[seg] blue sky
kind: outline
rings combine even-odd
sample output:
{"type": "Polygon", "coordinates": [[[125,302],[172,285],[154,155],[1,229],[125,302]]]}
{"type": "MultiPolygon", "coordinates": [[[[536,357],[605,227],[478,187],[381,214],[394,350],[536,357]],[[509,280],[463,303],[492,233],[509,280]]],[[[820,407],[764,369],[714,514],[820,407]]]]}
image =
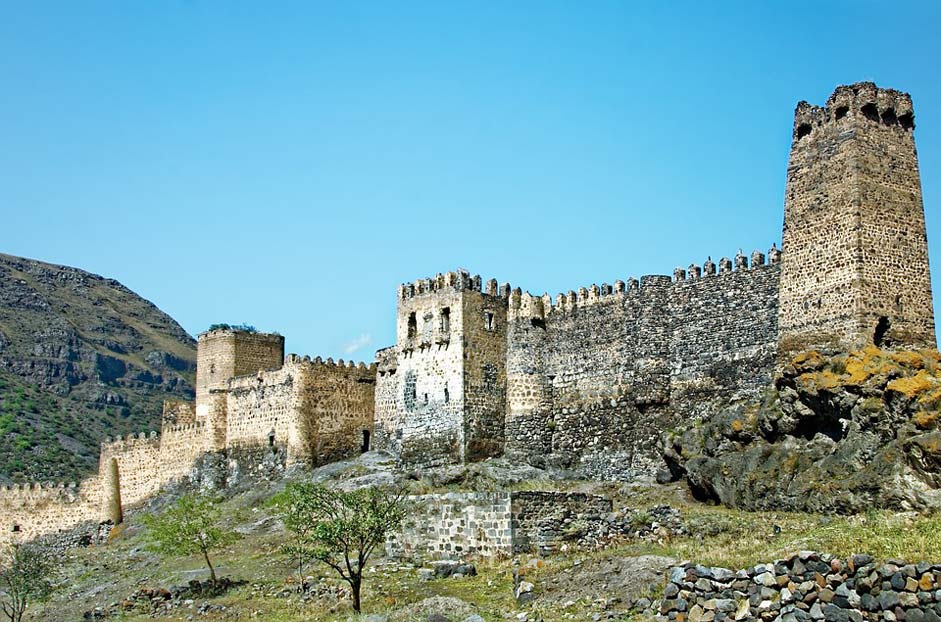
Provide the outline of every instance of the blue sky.
{"type": "MultiPolygon", "coordinates": [[[[366,360],[394,340],[396,284],[459,267],[540,293],[671,271],[673,267],[780,243],[785,175],[794,107],[801,98],[821,105],[837,84],[866,80],[913,93],[932,266],[941,266],[941,42],[941,3],[861,2],[739,2],[725,3],[533,2],[22,2],[0,1],[0,251],[79,267],[120,280],[176,318],[193,335],[215,322],[246,323],[285,334],[289,352],[366,360]]],[[[935,272],[935,300],[941,299],[941,277],[935,272]]]]}

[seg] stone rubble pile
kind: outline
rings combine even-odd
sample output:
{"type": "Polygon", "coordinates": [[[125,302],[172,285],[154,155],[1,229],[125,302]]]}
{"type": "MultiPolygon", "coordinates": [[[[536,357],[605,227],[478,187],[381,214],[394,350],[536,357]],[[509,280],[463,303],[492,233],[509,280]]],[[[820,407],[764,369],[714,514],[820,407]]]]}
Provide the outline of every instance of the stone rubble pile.
{"type": "Polygon", "coordinates": [[[876,563],[870,555],[854,555],[846,559],[808,551],[803,551],[786,559],[738,571],[700,566],[689,563],[670,569],[657,622],[721,622],[725,620],[757,620],[781,622],[861,622],[865,620],[881,620],[889,622],[941,622],[941,565],[924,563],[913,564],[898,560],[876,563]]]}
{"type": "MultiPolygon", "coordinates": [[[[621,508],[593,521],[587,521],[581,526],[582,530],[578,531],[579,525],[570,518],[565,519],[555,528],[560,534],[576,532],[575,545],[579,550],[596,550],[604,548],[616,542],[631,541],[653,542],[662,543],[670,537],[685,535],[689,533],[682,519],[680,511],[668,505],[660,505],[644,510],[621,508]]],[[[565,551],[570,547],[563,545],[559,549],[565,551]]]]}
{"type": "Polygon", "coordinates": [[[167,614],[172,611],[182,609],[190,610],[198,615],[207,615],[214,614],[224,617],[230,617],[226,605],[214,605],[197,599],[206,599],[220,595],[241,584],[223,576],[215,585],[208,581],[192,580],[186,585],[176,587],[172,589],[141,587],[121,602],[115,602],[106,607],[97,607],[83,613],[82,620],[105,620],[111,618],[123,619],[126,613],[134,611],[147,613],[153,616],[167,614]]]}

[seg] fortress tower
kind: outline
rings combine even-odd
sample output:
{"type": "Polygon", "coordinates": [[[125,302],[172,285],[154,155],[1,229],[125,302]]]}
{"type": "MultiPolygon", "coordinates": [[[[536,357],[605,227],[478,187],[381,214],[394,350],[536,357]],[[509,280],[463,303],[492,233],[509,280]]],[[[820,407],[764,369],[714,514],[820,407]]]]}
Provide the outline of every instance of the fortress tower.
{"type": "Polygon", "coordinates": [[[399,286],[397,319],[397,346],[379,352],[379,374],[376,387],[376,447],[394,451],[404,463],[438,464],[478,460],[503,451],[506,383],[507,311],[508,285],[498,289],[496,281],[490,280],[482,292],[480,277],[463,272],[449,273],[399,286]]]}
{"type": "Polygon", "coordinates": [[[251,374],[264,370],[280,368],[284,360],[284,336],[227,328],[206,331],[198,336],[196,391],[197,413],[199,405],[204,403],[211,391],[226,388],[228,380],[234,377],[251,374]]]}
{"type": "Polygon", "coordinates": [[[209,437],[207,449],[220,449],[226,445],[226,398],[223,390],[227,388],[229,380],[235,377],[253,374],[265,370],[282,368],[284,360],[284,336],[229,328],[206,331],[198,336],[196,386],[196,419],[206,423],[209,437]]]}
{"type": "Polygon", "coordinates": [[[787,176],[779,314],[779,356],[784,360],[801,350],[820,349],[829,351],[855,349],[870,344],[886,347],[936,347],[922,194],[914,138],[914,114],[910,95],[893,90],[879,88],[871,82],[838,87],[822,108],[801,101],[797,106],[787,176]]]}

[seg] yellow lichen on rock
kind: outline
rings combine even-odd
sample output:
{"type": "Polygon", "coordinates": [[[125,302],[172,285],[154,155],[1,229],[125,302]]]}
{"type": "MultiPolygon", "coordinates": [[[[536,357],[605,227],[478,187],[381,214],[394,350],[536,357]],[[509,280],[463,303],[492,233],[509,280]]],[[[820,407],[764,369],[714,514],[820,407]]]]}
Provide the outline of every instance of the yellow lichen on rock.
{"type": "Polygon", "coordinates": [[[801,371],[821,368],[825,362],[821,354],[815,350],[810,350],[812,351],[803,352],[794,357],[791,363],[797,370],[801,371]]]}
{"type": "Polygon", "coordinates": [[[939,379],[930,375],[926,370],[922,370],[912,376],[897,378],[891,381],[887,384],[886,389],[900,393],[907,397],[912,398],[922,394],[934,388],[938,385],[939,379]]]}
{"type": "Polygon", "coordinates": [[[922,429],[932,429],[938,426],[939,411],[921,411],[914,414],[911,421],[918,427],[922,429]]]}
{"type": "Polygon", "coordinates": [[[894,352],[889,355],[891,360],[903,366],[919,370],[925,368],[925,359],[922,352],[912,351],[902,351],[898,352],[894,352]]]}

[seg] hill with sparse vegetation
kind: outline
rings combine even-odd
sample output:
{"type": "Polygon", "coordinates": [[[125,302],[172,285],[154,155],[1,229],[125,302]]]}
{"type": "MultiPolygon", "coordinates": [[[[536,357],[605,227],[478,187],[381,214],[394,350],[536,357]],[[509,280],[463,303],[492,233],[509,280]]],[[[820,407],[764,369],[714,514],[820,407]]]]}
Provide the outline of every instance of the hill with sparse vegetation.
{"type": "Polygon", "coordinates": [[[99,443],[106,436],[158,429],[164,399],[191,399],[195,368],[195,342],[178,323],[151,303],[116,281],[73,268],[0,254],[0,483],[79,479],[96,469],[99,443]]]}

